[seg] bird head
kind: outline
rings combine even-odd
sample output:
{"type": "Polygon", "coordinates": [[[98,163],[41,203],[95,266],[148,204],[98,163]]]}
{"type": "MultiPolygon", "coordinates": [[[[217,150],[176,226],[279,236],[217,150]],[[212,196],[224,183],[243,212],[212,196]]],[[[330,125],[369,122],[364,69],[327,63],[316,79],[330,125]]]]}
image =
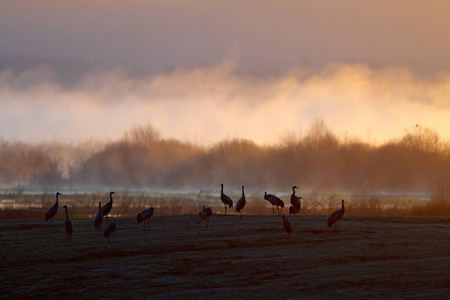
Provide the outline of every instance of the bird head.
{"type": "Polygon", "coordinates": [[[268,200],[268,196],[266,191],[264,194],[264,199],[267,200],[268,200]]]}
{"type": "Polygon", "coordinates": [[[64,205],[63,208],[67,209],[69,207],[66,205],[64,205]]]}
{"type": "Polygon", "coordinates": [[[110,197],[112,194],[117,194],[115,192],[111,191],[110,193],[110,197]]]}
{"type": "Polygon", "coordinates": [[[292,188],[293,190],[297,188],[298,188],[298,187],[294,185],[293,187],[292,185],[292,188]]]}
{"type": "Polygon", "coordinates": [[[59,192],[57,192],[56,195],[57,196],[61,195],[61,193],[59,192]]]}

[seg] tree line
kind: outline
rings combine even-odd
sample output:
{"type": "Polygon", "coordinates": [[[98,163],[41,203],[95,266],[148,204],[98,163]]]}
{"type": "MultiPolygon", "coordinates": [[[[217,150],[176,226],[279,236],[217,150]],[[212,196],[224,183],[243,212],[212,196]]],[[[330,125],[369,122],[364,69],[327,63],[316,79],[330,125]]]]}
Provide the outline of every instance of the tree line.
{"type": "Polygon", "coordinates": [[[436,131],[417,125],[399,138],[375,145],[357,138],[339,138],[321,121],[316,121],[303,136],[290,135],[271,145],[259,145],[248,139],[232,139],[222,141],[210,146],[202,146],[174,139],[165,139],[150,125],[136,127],[126,132],[120,140],[108,142],[89,141],[78,145],[54,141],[38,143],[0,140],[0,185],[6,189],[17,186],[52,187],[76,186],[97,189],[102,186],[134,187],[187,188],[207,188],[221,184],[239,186],[243,184],[250,187],[284,190],[294,184],[313,190],[343,190],[431,192],[437,189],[449,189],[450,175],[450,142],[442,139],[436,131]]]}

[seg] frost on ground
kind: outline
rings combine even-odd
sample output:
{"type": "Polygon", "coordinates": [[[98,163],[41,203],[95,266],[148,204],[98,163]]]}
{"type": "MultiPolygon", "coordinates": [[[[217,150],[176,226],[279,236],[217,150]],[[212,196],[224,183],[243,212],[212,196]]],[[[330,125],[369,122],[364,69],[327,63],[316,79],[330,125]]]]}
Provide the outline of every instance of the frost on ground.
{"type": "Polygon", "coordinates": [[[55,297],[112,298],[216,298],[279,298],[372,297],[397,298],[401,297],[446,298],[450,291],[450,218],[371,217],[344,216],[338,233],[328,229],[326,222],[327,216],[289,216],[294,230],[289,239],[283,228],[281,217],[244,215],[241,222],[238,216],[213,215],[210,219],[209,228],[194,215],[153,216],[150,231],[143,231],[143,227],[137,227],[135,218],[111,218],[118,226],[109,243],[95,231],[93,219],[74,219],[74,233],[71,239],[66,239],[62,220],[55,220],[55,229],[42,220],[0,221],[0,270],[2,297],[55,297]]]}

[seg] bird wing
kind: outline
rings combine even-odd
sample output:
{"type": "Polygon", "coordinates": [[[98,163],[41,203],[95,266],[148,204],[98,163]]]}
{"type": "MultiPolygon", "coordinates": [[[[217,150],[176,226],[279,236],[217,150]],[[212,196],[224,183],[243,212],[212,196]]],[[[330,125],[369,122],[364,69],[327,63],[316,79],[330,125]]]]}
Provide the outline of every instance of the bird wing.
{"type": "Polygon", "coordinates": [[[51,207],[48,211],[45,216],[45,220],[47,221],[51,218],[57,213],[58,207],[55,205],[51,207]]]}
{"type": "Polygon", "coordinates": [[[343,211],[342,210],[338,210],[334,212],[329,216],[329,217],[327,221],[329,227],[335,222],[340,219],[343,215],[343,211]]]}

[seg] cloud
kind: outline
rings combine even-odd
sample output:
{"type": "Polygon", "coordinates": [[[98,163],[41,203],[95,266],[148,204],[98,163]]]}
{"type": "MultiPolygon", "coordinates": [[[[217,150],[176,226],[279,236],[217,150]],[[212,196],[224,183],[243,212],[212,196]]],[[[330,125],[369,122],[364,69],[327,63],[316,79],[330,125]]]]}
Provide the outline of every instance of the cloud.
{"type": "Polygon", "coordinates": [[[410,128],[417,123],[435,129],[445,138],[450,138],[450,126],[448,119],[450,112],[450,72],[439,73],[428,77],[418,76],[413,70],[402,66],[377,69],[355,64],[331,64],[317,73],[311,73],[306,70],[296,69],[275,77],[258,77],[246,75],[231,61],[218,65],[207,65],[193,68],[179,67],[171,71],[152,75],[131,76],[128,69],[121,67],[96,70],[82,76],[75,87],[67,88],[53,75],[58,73],[46,65],[20,72],[8,70],[0,72],[0,138],[37,141],[54,138],[77,142],[90,138],[105,140],[120,138],[127,129],[137,125],[151,123],[164,137],[180,139],[202,144],[210,144],[224,139],[237,137],[250,139],[261,144],[277,143],[286,132],[302,133],[319,117],[337,134],[349,133],[374,142],[380,142],[401,136],[406,128],[410,128]]]}

